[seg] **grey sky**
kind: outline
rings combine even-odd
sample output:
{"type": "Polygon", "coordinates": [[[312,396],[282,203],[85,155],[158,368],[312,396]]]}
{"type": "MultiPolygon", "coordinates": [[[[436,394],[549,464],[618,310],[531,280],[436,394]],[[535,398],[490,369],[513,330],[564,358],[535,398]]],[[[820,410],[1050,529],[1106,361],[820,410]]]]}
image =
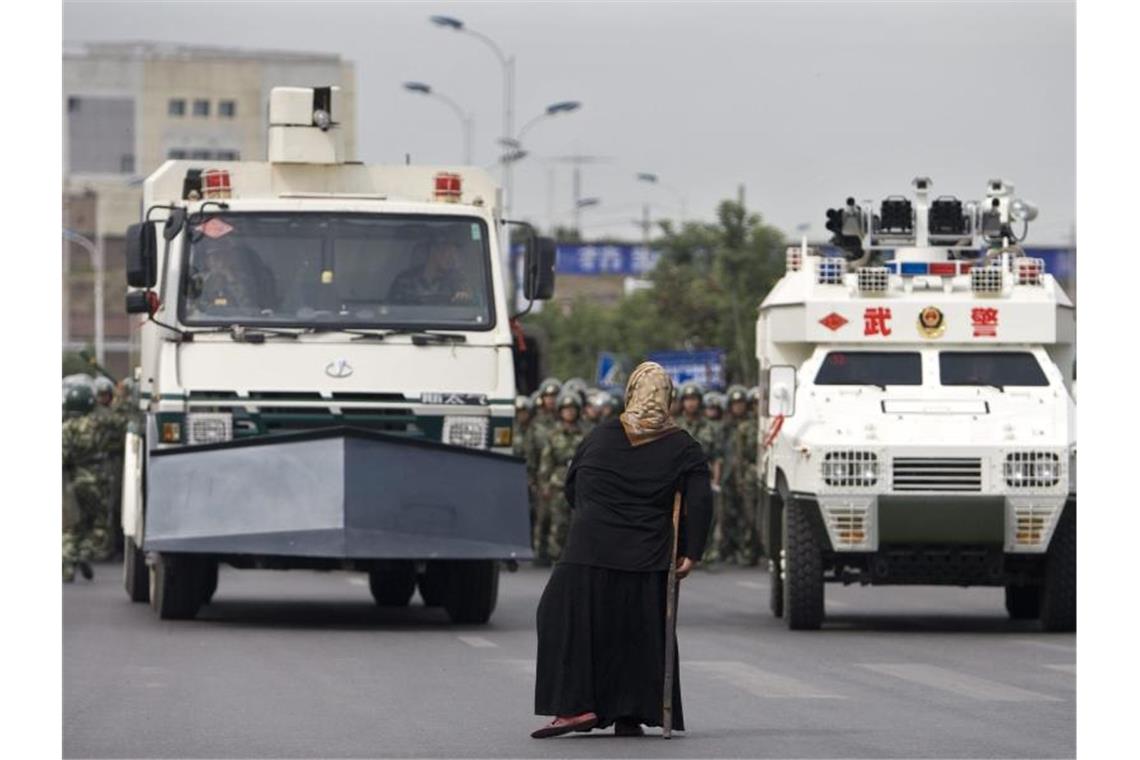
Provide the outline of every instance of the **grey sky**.
{"type": "Polygon", "coordinates": [[[1075,9],[1073,3],[544,3],[413,3],[202,2],[67,3],[63,9],[66,41],[141,40],[339,53],[357,64],[361,159],[371,162],[451,162],[461,159],[460,122],[443,104],[402,91],[401,82],[420,79],[456,100],[475,115],[475,161],[490,165],[501,122],[501,75],[492,53],[475,39],[428,24],[429,14],[454,14],[517,57],[516,127],[556,100],[579,99],[584,109],[534,126],[525,143],[532,155],[517,165],[515,215],[545,224],[551,207],[560,223],[570,221],[570,167],[542,159],[572,153],[605,155],[614,161],[583,168],[583,195],[600,197],[603,204],[584,213],[585,233],[639,236],[632,223],[645,199],[655,204],[654,215],[676,215],[676,196],[634,181],[636,171],[652,171],[685,195],[690,218],[711,218],[716,203],[745,185],[748,206],[790,233],[804,221],[821,237],[825,210],[850,195],[877,199],[906,191],[916,173],[932,176],[936,192],[977,199],[989,177],[1003,176],[1042,208],[1029,242],[1066,244],[1075,225],[1075,9]]]}

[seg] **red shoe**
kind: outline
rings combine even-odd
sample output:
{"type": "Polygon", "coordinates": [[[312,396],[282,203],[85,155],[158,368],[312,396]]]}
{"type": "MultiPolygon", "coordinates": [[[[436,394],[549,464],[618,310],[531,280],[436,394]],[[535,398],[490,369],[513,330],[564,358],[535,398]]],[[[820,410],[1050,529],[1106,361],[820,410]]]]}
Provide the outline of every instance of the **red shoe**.
{"type": "Polygon", "coordinates": [[[558,716],[548,724],[531,733],[532,738],[541,739],[578,731],[582,732],[589,731],[597,725],[599,717],[593,712],[587,712],[579,715],[566,717],[558,716]]]}

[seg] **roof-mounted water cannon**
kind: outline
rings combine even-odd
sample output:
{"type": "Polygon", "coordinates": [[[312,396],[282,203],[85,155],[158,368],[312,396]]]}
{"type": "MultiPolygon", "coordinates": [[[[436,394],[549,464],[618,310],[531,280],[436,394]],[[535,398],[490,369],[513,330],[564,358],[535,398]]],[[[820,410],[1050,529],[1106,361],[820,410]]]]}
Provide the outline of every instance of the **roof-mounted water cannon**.
{"type": "Polygon", "coordinates": [[[309,88],[295,87],[276,87],[271,90],[269,106],[269,136],[268,161],[278,163],[337,164],[346,161],[340,117],[343,112],[342,96],[339,86],[309,88]]]}

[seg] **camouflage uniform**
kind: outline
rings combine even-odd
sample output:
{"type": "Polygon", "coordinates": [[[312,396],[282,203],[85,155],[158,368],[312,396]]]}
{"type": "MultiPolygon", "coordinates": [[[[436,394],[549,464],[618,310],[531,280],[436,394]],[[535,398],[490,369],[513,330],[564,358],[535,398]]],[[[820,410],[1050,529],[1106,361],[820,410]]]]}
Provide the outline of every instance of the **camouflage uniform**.
{"type": "Polygon", "coordinates": [[[539,477],[539,467],[542,450],[548,438],[558,424],[557,413],[547,411],[543,403],[544,396],[557,395],[561,389],[561,383],[555,378],[548,378],[540,384],[538,398],[534,414],[529,428],[525,452],[529,487],[534,495],[535,516],[532,533],[533,539],[532,547],[537,561],[544,562],[549,559],[540,550],[539,532],[537,528],[539,520],[539,513],[542,509],[541,484],[539,477]]]}
{"type": "Polygon", "coordinates": [[[719,554],[723,561],[741,562],[747,540],[740,532],[740,526],[748,522],[742,515],[744,508],[739,487],[742,480],[740,472],[746,465],[743,459],[746,454],[741,447],[737,432],[738,427],[747,419],[747,413],[739,417],[731,413],[732,401],[746,400],[747,390],[740,386],[734,386],[729,389],[726,405],[728,409],[723,419],[723,433],[725,445],[721,482],[722,494],[722,527],[719,554]]]}
{"type": "Polygon", "coordinates": [[[740,508],[734,513],[735,523],[729,527],[738,542],[738,552],[735,559],[739,564],[756,565],[759,555],[756,516],[758,500],[757,453],[759,423],[754,416],[750,415],[735,426],[733,447],[737,457],[737,465],[734,469],[734,483],[735,499],[740,508]]]}
{"type": "Polygon", "coordinates": [[[724,459],[728,443],[726,439],[723,416],[724,398],[722,393],[710,392],[704,396],[703,403],[705,411],[705,424],[712,432],[712,437],[715,443],[716,458],[709,463],[720,466],[719,478],[713,485],[713,520],[702,561],[703,565],[720,561],[719,551],[723,542],[723,490],[719,479],[723,477],[724,459]],[[709,410],[716,410],[713,416],[709,414],[709,410]]]}
{"type": "Polygon", "coordinates": [[[543,497],[540,502],[539,518],[536,522],[535,544],[553,561],[559,558],[565,545],[569,529],[571,508],[564,494],[567,473],[570,462],[585,434],[579,422],[567,423],[560,421],[557,427],[550,434],[542,450],[539,471],[539,480],[543,489],[543,497]]]}
{"type": "MultiPolygon", "coordinates": [[[[527,396],[518,396],[515,403],[516,414],[512,424],[512,454],[517,457],[526,458],[530,432],[534,418],[534,404],[527,396]],[[529,412],[527,420],[524,422],[519,419],[519,413],[524,410],[529,412]]],[[[528,496],[529,518],[532,531],[534,526],[536,507],[536,496],[528,471],[528,496]]]]}
{"type": "Polygon", "coordinates": [[[88,414],[70,418],[64,422],[62,432],[64,484],[64,528],[62,550],[64,580],[72,579],[77,565],[87,576],[90,571],[88,563],[100,556],[105,549],[107,533],[107,511],[109,486],[104,465],[108,437],[113,431],[110,413],[102,406],[88,414]]]}

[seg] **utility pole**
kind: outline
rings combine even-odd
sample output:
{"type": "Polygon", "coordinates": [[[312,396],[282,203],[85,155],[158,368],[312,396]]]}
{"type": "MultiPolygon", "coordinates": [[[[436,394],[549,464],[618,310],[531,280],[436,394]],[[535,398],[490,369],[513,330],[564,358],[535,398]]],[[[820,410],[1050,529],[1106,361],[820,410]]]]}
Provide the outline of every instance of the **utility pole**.
{"type": "Polygon", "coordinates": [[[573,165],[572,180],[572,192],[574,208],[574,215],[573,219],[574,229],[580,234],[580,214],[582,197],[581,192],[581,167],[586,164],[605,163],[611,161],[611,157],[594,155],[572,154],[553,157],[549,160],[562,163],[567,163],[573,165]]]}
{"type": "Polygon", "coordinates": [[[643,204],[643,209],[641,226],[642,230],[642,243],[644,250],[648,252],[649,248],[650,230],[650,206],[648,202],[643,204]]]}

